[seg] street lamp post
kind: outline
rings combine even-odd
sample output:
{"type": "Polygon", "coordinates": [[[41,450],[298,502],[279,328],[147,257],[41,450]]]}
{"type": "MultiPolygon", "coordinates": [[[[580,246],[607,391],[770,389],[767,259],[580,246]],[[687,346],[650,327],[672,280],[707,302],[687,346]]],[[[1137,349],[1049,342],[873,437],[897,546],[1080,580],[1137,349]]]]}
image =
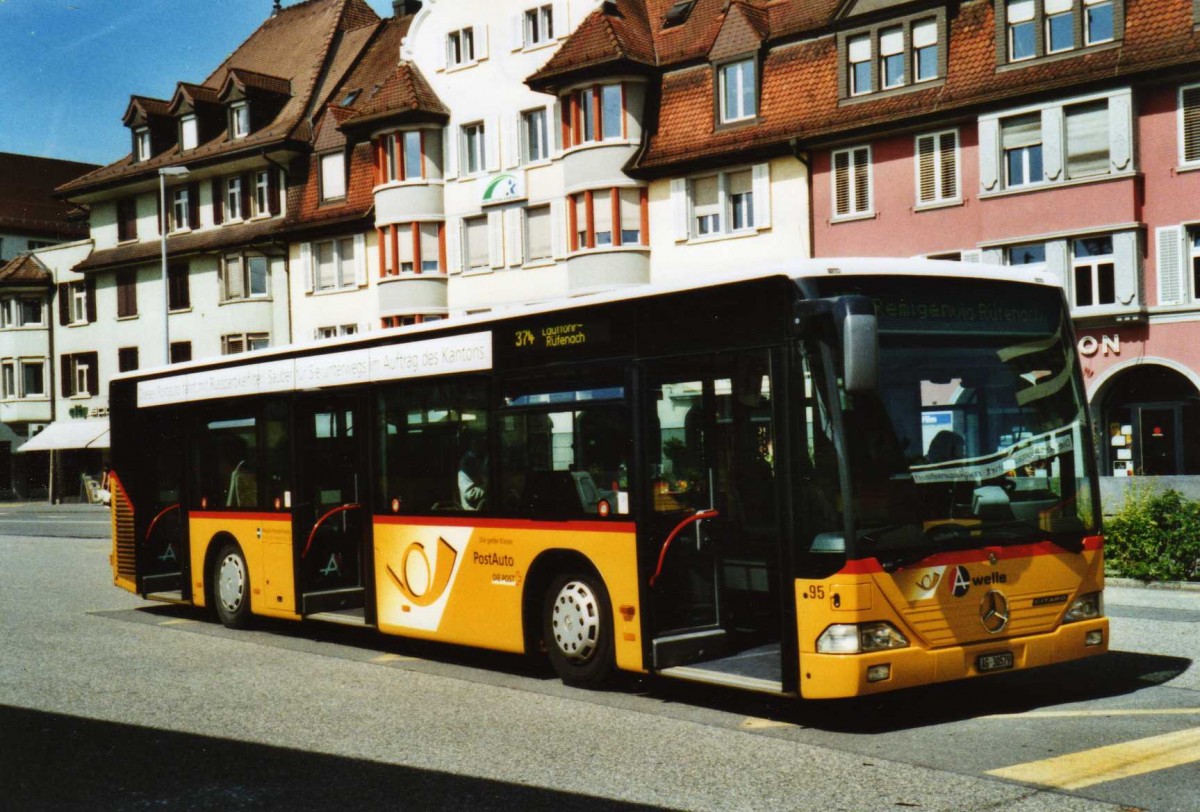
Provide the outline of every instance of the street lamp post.
{"type": "Polygon", "coordinates": [[[163,332],[164,366],[171,364],[170,353],[169,314],[170,307],[167,256],[167,232],[168,212],[166,194],[166,177],[183,177],[189,175],[189,170],[182,166],[161,167],[158,171],[160,183],[160,207],[161,215],[159,224],[161,240],[161,273],[163,288],[163,305],[164,321],[163,332]]]}

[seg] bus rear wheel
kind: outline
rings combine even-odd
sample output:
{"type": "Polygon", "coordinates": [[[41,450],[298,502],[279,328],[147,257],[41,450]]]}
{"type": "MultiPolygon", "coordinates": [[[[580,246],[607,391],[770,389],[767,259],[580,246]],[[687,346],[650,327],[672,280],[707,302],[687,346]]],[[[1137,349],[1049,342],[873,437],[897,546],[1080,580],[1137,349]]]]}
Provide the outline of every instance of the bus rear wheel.
{"type": "Polygon", "coordinates": [[[592,687],[602,684],[614,669],[613,623],[608,595],[600,579],[591,574],[575,573],[561,575],[552,580],[545,595],[543,617],[545,643],[552,666],[565,684],[582,687],[592,687]]]}
{"type": "Polygon", "coordinates": [[[243,553],[236,543],[229,542],[222,546],[213,566],[213,594],[216,613],[222,624],[229,628],[246,628],[251,620],[248,570],[243,553]]]}

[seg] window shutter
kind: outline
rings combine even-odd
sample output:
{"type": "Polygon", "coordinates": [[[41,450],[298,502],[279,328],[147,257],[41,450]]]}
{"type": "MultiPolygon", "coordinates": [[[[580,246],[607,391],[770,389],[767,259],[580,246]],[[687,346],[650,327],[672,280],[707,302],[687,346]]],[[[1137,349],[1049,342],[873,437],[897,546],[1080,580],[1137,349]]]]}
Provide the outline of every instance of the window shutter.
{"type": "Polygon", "coordinates": [[[214,178],[211,183],[213,219],[214,225],[219,225],[223,223],[224,198],[224,183],[222,178],[214,178]]]}
{"type": "Polygon", "coordinates": [[[489,55],[488,49],[489,29],[488,25],[476,26],[474,32],[474,41],[475,57],[476,61],[482,61],[487,59],[489,55]]]}
{"type": "Polygon", "coordinates": [[[511,16],[510,21],[510,51],[516,51],[521,50],[524,46],[524,13],[519,13],[511,16]]]}
{"type": "MultiPolygon", "coordinates": [[[[673,237],[676,242],[685,241],[690,237],[689,225],[688,184],[687,180],[682,178],[675,178],[670,181],[670,200],[671,204],[673,237]]],[[[648,234],[646,240],[649,245],[648,234]]]]}
{"type": "Polygon", "coordinates": [[[519,135],[521,127],[521,112],[514,112],[503,117],[504,127],[503,137],[504,167],[508,169],[515,168],[520,164],[519,135]]]}
{"type": "Polygon", "coordinates": [[[1112,234],[1115,270],[1115,291],[1118,302],[1125,306],[1138,305],[1140,251],[1138,245],[1138,236],[1136,231],[1125,231],[1112,234]]]}
{"type": "Polygon", "coordinates": [[[1045,247],[1046,260],[1045,265],[1046,272],[1052,281],[1064,288],[1069,287],[1071,276],[1071,267],[1070,242],[1066,240],[1055,240],[1046,242],[1045,247]]]}
{"type": "Polygon", "coordinates": [[[1158,306],[1183,304],[1186,300],[1187,294],[1184,244],[1184,229],[1180,226],[1157,227],[1155,236],[1157,249],[1156,264],[1158,306]]]}
{"type": "Polygon", "coordinates": [[[70,287],[69,283],[61,283],[57,285],[57,289],[59,316],[59,325],[64,326],[70,324],[70,287]]]}
{"type": "Polygon", "coordinates": [[[549,156],[554,157],[559,157],[563,149],[562,109],[560,101],[556,101],[546,106],[547,132],[549,147],[549,156]]]}
{"type": "Polygon", "coordinates": [[[551,228],[551,245],[552,255],[556,260],[565,258],[568,253],[566,229],[567,229],[566,214],[566,200],[561,198],[551,199],[550,206],[551,228]]]}
{"type": "Polygon", "coordinates": [[[1200,84],[1181,89],[1180,94],[1181,120],[1181,158],[1183,163],[1191,163],[1200,162],[1200,84]]]}
{"type": "Polygon", "coordinates": [[[769,177],[769,164],[757,164],[752,167],[752,187],[753,223],[756,228],[766,228],[771,226],[771,189],[769,177]]]}
{"type": "Polygon", "coordinates": [[[487,214],[488,250],[489,264],[493,269],[502,268],[504,264],[504,213],[500,211],[492,211],[487,214]]]}
{"type": "Polygon", "coordinates": [[[280,199],[282,170],[273,167],[268,170],[268,211],[271,216],[277,216],[281,210],[280,199]]]}
{"type": "Polygon", "coordinates": [[[96,313],[96,281],[95,277],[90,276],[85,279],[86,303],[86,311],[88,323],[93,323],[97,320],[96,313]]]}
{"type": "Polygon", "coordinates": [[[462,269],[462,218],[448,218],[445,224],[445,232],[448,269],[448,273],[461,273],[462,269]]]}
{"type": "Polygon", "coordinates": [[[990,192],[997,188],[999,181],[999,120],[993,119],[981,119],[978,124],[978,135],[979,143],[978,148],[980,160],[980,184],[982,192],[990,192]]]}
{"type": "Polygon", "coordinates": [[[353,237],[355,257],[354,255],[356,285],[360,287],[367,285],[368,279],[366,255],[366,235],[362,233],[357,233],[353,237]]]}
{"type": "Polygon", "coordinates": [[[97,396],[100,392],[98,380],[99,380],[98,367],[98,353],[94,352],[83,354],[88,365],[87,374],[87,380],[88,394],[97,396]]]}
{"type": "Polygon", "coordinates": [[[1036,183],[1042,180],[1059,180],[1063,175],[1063,167],[1065,152],[1063,140],[1064,124],[1062,107],[1052,106],[1043,109],[1041,115],[1041,129],[1043,169],[1044,178],[1031,178],[1032,183],[1036,183]]]}
{"type": "Polygon", "coordinates": [[[442,141],[443,149],[443,163],[445,178],[449,180],[456,178],[458,174],[457,167],[459,154],[458,149],[458,128],[452,124],[444,128],[442,141]]]}
{"type": "Polygon", "coordinates": [[[917,137],[917,153],[918,203],[928,203],[937,200],[936,165],[936,136],[931,135],[917,137]]]}
{"type": "Polygon", "coordinates": [[[499,171],[500,167],[500,144],[501,116],[496,116],[486,122],[484,126],[485,161],[486,171],[492,173],[499,171]]]}
{"type": "Polygon", "coordinates": [[[196,229],[200,227],[200,197],[199,183],[194,182],[188,185],[188,222],[187,224],[189,228],[196,229]]]}
{"type": "Polygon", "coordinates": [[[74,395],[74,379],[72,373],[73,361],[73,355],[65,354],[60,357],[60,376],[62,396],[68,398],[74,395]]]}
{"type": "Polygon", "coordinates": [[[941,174],[941,197],[947,201],[959,198],[957,158],[957,131],[940,134],[940,153],[939,157],[941,174]]]}
{"type": "Polygon", "coordinates": [[[1132,160],[1131,136],[1132,130],[1132,113],[1131,96],[1129,92],[1121,92],[1110,97],[1108,107],[1109,145],[1109,157],[1113,171],[1123,171],[1129,168],[1132,160]]]}
{"type": "Polygon", "coordinates": [[[508,230],[507,241],[508,252],[507,259],[509,266],[520,266],[524,260],[523,240],[524,210],[519,208],[512,208],[505,212],[508,230]]]}
{"type": "Polygon", "coordinates": [[[834,201],[833,212],[834,216],[844,216],[851,213],[850,166],[850,153],[846,151],[834,152],[832,169],[833,197],[834,201]]]}
{"type": "Polygon", "coordinates": [[[314,289],[314,279],[312,257],[313,252],[311,243],[301,243],[300,248],[299,272],[303,280],[305,292],[312,293],[314,289]]]}

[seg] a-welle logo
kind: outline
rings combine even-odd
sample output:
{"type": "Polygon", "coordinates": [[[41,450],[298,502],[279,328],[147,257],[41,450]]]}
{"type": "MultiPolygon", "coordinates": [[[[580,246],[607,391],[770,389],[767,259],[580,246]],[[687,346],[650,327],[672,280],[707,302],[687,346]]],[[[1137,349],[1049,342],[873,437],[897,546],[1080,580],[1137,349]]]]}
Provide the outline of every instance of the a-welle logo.
{"type": "Polygon", "coordinates": [[[459,552],[440,536],[437,543],[436,565],[431,567],[425,545],[418,541],[411,542],[400,557],[400,573],[389,562],[387,571],[405,598],[414,605],[420,607],[430,606],[444,594],[449,584],[459,552]]]}

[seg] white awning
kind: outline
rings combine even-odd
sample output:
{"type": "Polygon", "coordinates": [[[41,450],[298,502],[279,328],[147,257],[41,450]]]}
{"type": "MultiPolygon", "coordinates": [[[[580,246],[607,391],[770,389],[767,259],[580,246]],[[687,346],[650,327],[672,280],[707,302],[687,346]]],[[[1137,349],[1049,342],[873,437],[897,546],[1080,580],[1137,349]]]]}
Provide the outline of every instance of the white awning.
{"type": "Polygon", "coordinates": [[[94,420],[75,420],[55,421],[17,449],[18,453],[55,450],[103,449],[109,447],[109,422],[106,418],[94,420]]]}

